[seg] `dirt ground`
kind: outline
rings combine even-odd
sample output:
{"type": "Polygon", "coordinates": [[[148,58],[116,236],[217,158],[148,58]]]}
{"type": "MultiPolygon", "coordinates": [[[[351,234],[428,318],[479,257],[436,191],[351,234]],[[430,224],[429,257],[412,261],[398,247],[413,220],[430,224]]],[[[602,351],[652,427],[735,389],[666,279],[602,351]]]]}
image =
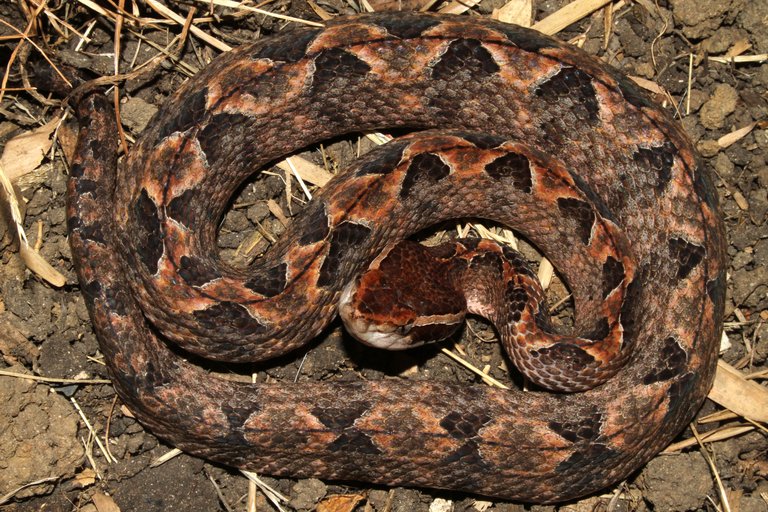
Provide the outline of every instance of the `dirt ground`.
{"type": "MultiPolygon", "coordinates": [[[[0,509],[10,511],[213,511],[278,510],[237,471],[182,454],[153,468],[153,463],[172,448],[145,431],[117,401],[106,374],[73,269],[66,237],[64,198],[67,170],[58,154],[17,183],[25,202],[24,229],[44,259],[65,276],[65,285],[55,288],[29,271],[21,260],[7,208],[0,229],[3,265],[0,274],[0,371],[90,382],[42,382],[0,375],[0,509]],[[102,442],[107,434],[111,462],[91,432],[102,442]]],[[[630,75],[651,81],[669,93],[665,106],[675,111],[714,174],[729,234],[730,263],[726,309],[728,344],[721,358],[764,384],[767,373],[768,335],[763,324],[768,318],[768,93],[768,2],[761,0],[641,0],[618,2],[612,12],[601,9],[558,32],[557,37],[576,43],[630,75]],[[718,141],[721,137],[746,126],[745,133],[733,143],[718,141]],[[763,55],[763,60],[728,62],[723,56],[763,55]],[[606,36],[605,16],[612,16],[611,32],[606,36]]],[[[495,503],[446,492],[393,489],[263,477],[264,481],[287,497],[282,510],[436,511],[593,510],[713,511],[726,509],[744,512],[768,511],[768,436],[740,417],[711,415],[722,409],[708,400],[695,427],[701,434],[721,427],[742,427],[739,435],[706,445],[711,466],[699,445],[657,457],[627,481],[601,495],[557,507],[495,503]],[[717,491],[721,480],[725,498],[717,491]]],[[[251,368],[260,380],[325,380],[358,375],[368,380],[407,373],[410,378],[476,382],[473,374],[433,348],[387,357],[358,346],[335,324],[324,340],[276,365],[251,368]]],[[[73,2],[49,2],[47,9],[58,18],[41,14],[31,30],[35,42],[64,59],[102,75],[112,74],[114,23],[73,2]],[[76,35],[66,39],[63,20],[79,31],[88,30],[92,41],[75,54],[76,35]]],[[[281,172],[259,177],[244,187],[221,227],[219,242],[224,255],[236,264],[247,264],[268,246],[263,233],[279,234],[283,227],[270,213],[265,201],[272,198],[288,213],[281,172]]],[[[123,123],[131,141],[167,96],[187,77],[218,53],[194,34],[186,43],[181,64],[165,63],[151,74],[124,83],[123,123]]],[[[0,109],[0,145],[44,123],[56,111],[24,91],[18,68],[13,67],[0,109]]],[[[242,14],[216,6],[215,15],[198,27],[231,46],[281,30],[287,23],[261,14],[242,14]]],[[[123,27],[121,71],[129,71],[167,46],[182,27],[174,23],[123,27]]],[[[460,342],[467,358],[480,367],[490,365],[493,375],[503,379],[505,362],[487,324],[473,321],[460,342]]],[[[33,1],[0,2],[0,18],[22,32],[27,26],[33,1]]],[[[356,138],[334,143],[325,152],[334,169],[367,145],[356,138]]],[[[318,21],[308,3],[285,1],[264,5],[267,10],[318,21]]],[[[0,25],[0,62],[8,62],[18,41],[17,32],[0,25]]],[[[536,3],[535,20],[542,20],[569,1],[543,0],[536,3]]],[[[329,0],[319,5],[331,13],[352,13],[351,3],[329,0]]],[[[483,0],[471,11],[485,17],[505,3],[501,1],[483,0]]],[[[162,18],[140,1],[134,15],[162,18]]],[[[186,17],[190,6],[170,3],[172,10],[186,17]]],[[[200,2],[196,16],[207,16],[208,2],[200,2]]],[[[294,182],[295,211],[302,196],[294,182]]],[[[680,441],[693,437],[690,428],[679,437],[680,441]]],[[[315,151],[307,156],[322,164],[315,151]]]]}

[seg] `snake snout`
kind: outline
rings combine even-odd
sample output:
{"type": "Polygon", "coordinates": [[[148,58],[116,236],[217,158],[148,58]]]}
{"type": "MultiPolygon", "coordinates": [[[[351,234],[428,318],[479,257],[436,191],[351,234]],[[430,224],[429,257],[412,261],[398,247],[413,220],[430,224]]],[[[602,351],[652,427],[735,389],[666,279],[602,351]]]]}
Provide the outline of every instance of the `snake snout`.
{"type": "Polygon", "coordinates": [[[359,284],[358,280],[353,280],[346,285],[339,300],[339,314],[343,321],[348,332],[359,341],[372,347],[390,350],[403,350],[417,346],[423,343],[413,341],[409,334],[414,324],[410,323],[399,325],[388,323],[381,323],[373,322],[360,311],[361,302],[354,300],[359,284]]]}

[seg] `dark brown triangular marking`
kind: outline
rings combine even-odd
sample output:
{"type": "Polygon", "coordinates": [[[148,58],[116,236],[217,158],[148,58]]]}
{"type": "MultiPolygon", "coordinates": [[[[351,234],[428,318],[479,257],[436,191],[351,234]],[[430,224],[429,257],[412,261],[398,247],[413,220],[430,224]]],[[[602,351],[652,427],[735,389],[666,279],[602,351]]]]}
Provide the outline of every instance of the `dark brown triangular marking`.
{"type": "Polygon", "coordinates": [[[69,233],[77,232],[84,240],[94,242],[103,245],[107,243],[104,226],[102,220],[98,220],[87,223],[83,223],[82,217],[72,216],[67,219],[67,228],[69,233]]]}
{"type": "Polygon", "coordinates": [[[674,162],[674,157],[676,150],[670,142],[665,142],[663,145],[654,147],[638,148],[633,155],[633,159],[637,165],[648,172],[655,177],[656,182],[655,187],[657,191],[662,191],[670,181],[674,162]]]}
{"type": "Polygon", "coordinates": [[[529,52],[538,53],[543,49],[550,48],[556,48],[560,45],[553,40],[536,31],[511,24],[504,23],[499,27],[495,27],[506,36],[511,43],[525,51],[529,52]]]}
{"type": "Polygon", "coordinates": [[[598,100],[592,84],[592,78],[585,72],[579,69],[570,67],[563,67],[554,75],[550,77],[536,88],[536,95],[552,101],[557,101],[570,110],[578,120],[591,123],[595,122],[598,118],[599,106],[598,100]]]}
{"type": "Polygon", "coordinates": [[[572,198],[559,198],[557,201],[558,206],[567,222],[571,222],[575,224],[576,232],[583,244],[588,245],[590,241],[592,230],[596,217],[594,212],[591,207],[587,202],[572,198]]]}
{"type": "Polygon", "coordinates": [[[353,427],[356,420],[363,416],[370,408],[370,403],[362,401],[346,403],[339,402],[336,406],[316,407],[310,411],[325,427],[334,432],[340,432],[346,429],[353,427]]]}
{"type": "Polygon", "coordinates": [[[228,330],[233,330],[239,332],[243,336],[260,332],[264,332],[266,328],[248,313],[248,311],[240,305],[236,303],[224,301],[216,304],[206,309],[195,311],[194,316],[206,329],[211,330],[221,329],[226,326],[228,330]]]}
{"type": "Polygon", "coordinates": [[[595,341],[599,341],[605,339],[608,335],[610,331],[609,323],[607,318],[601,318],[591,330],[587,332],[582,335],[583,338],[595,341]]]}
{"type": "Polygon", "coordinates": [[[487,150],[496,148],[502,145],[507,139],[497,136],[488,134],[472,132],[461,132],[460,136],[477,147],[479,149],[487,150]]]}
{"type": "Polygon", "coordinates": [[[440,425],[452,438],[457,439],[469,440],[477,437],[480,429],[491,421],[491,417],[484,413],[475,413],[467,411],[461,412],[454,411],[445,416],[440,422],[440,425]]]}
{"type": "Polygon", "coordinates": [[[721,270],[715,278],[707,282],[707,293],[715,308],[715,311],[721,311],[725,300],[725,270],[721,270]]]}
{"type": "Polygon", "coordinates": [[[700,157],[697,157],[695,169],[692,172],[692,179],[694,191],[696,192],[698,198],[712,210],[717,212],[718,204],[718,198],[714,186],[708,173],[704,171],[705,167],[700,157]]]}
{"type": "Polygon", "coordinates": [[[600,435],[603,424],[603,418],[601,413],[595,412],[590,416],[586,416],[579,421],[568,421],[554,422],[556,421],[549,422],[549,427],[556,433],[569,442],[576,443],[593,442],[597,440],[600,435]]]}
{"type": "Polygon", "coordinates": [[[621,284],[625,277],[625,269],[623,264],[619,261],[611,256],[608,256],[602,267],[602,293],[604,299],[608,297],[612,291],[616,289],[621,284]]]}
{"type": "Polygon", "coordinates": [[[425,31],[439,24],[439,20],[422,16],[417,14],[410,14],[403,12],[394,17],[376,20],[376,24],[386,29],[393,36],[403,39],[411,39],[419,36],[425,31]]]}
{"type": "Polygon", "coordinates": [[[557,368],[561,368],[560,373],[565,374],[578,374],[585,368],[589,366],[594,366],[596,362],[593,356],[580,347],[570,344],[561,342],[548,347],[544,347],[530,351],[533,357],[537,359],[537,365],[546,367],[557,368]]]}
{"type": "Polygon", "coordinates": [[[333,82],[340,81],[346,82],[364,77],[370,72],[370,66],[353,54],[341,48],[330,48],[319,53],[315,60],[315,72],[313,76],[313,85],[317,86],[329,84],[333,82]]]}
{"type": "MultiPolygon", "coordinates": [[[[592,443],[581,447],[584,449],[574,452],[570,457],[559,464],[555,470],[556,474],[585,473],[583,470],[586,465],[601,464],[610,464],[610,461],[618,456],[625,456],[624,452],[619,452],[602,443],[592,443]]],[[[584,475],[585,480],[592,477],[584,475]]]]}
{"type": "Polygon", "coordinates": [[[476,79],[497,73],[500,68],[489,51],[477,39],[459,39],[450,43],[443,55],[432,65],[432,78],[439,80],[455,79],[454,75],[462,73],[476,79]]]}
{"type": "Polygon", "coordinates": [[[328,216],[326,210],[326,205],[321,201],[314,201],[306,208],[301,213],[300,219],[303,232],[299,239],[299,245],[306,246],[324,240],[328,235],[330,230],[328,216]]]}
{"type": "Polygon", "coordinates": [[[142,189],[139,197],[134,204],[132,209],[135,222],[135,229],[133,236],[136,241],[136,247],[137,253],[141,262],[146,268],[151,275],[157,273],[159,261],[163,254],[164,249],[159,216],[158,208],[149,196],[146,189],[142,189]]]}
{"type": "Polygon", "coordinates": [[[393,171],[401,161],[404,150],[411,144],[407,142],[394,140],[386,144],[376,151],[376,157],[361,164],[355,173],[356,176],[360,176],[372,174],[387,174],[393,171]]]}
{"type": "Polygon", "coordinates": [[[637,269],[633,280],[627,287],[625,294],[624,301],[621,308],[620,317],[623,329],[623,342],[622,349],[626,350],[633,346],[636,340],[636,327],[643,319],[640,315],[641,309],[640,305],[644,303],[644,299],[643,294],[645,290],[641,283],[646,283],[656,266],[650,262],[644,264],[637,269]]]}
{"type": "Polygon", "coordinates": [[[98,190],[99,184],[91,179],[81,178],[75,181],[75,187],[77,194],[82,195],[86,195],[98,190]]]}
{"type": "Polygon", "coordinates": [[[450,174],[450,168],[438,155],[430,153],[423,153],[415,156],[412,160],[405,174],[399,195],[404,198],[408,197],[417,184],[424,185],[436,183],[450,174]]]}
{"type": "Polygon", "coordinates": [[[617,86],[621,92],[624,99],[633,106],[640,109],[650,107],[655,105],[650,99],[647,93],[640,88],[635,82],[631,80],[625,75],[608,66],[607,71],[615,81],[617,86]]]}
{"type": "MultiPolygon", "coordinates": [[[[206,156],[207,162],[210,168],[220,162],[231,162],[236,159],[230,148],[242,146],[236,139],[243,140],[249,131],[248,125],[253,121],[249,116],[239,113],[222,113],[214,115],[200,132],[197,137],[202,151],[206,156]]],[[[248,151],[253,154],[253,147],[248,151]]]]}
{"type": "Polygon", "coordinates": [[[665,416],[664,424],[670,421],[666,418],[678,418],[680,413],[680,408],[691,406],[687,400],[681,400],[680,397],[689,397],[697,385],[701,376],[688,372],[677,377],[670,385],[666,393],[667,401],[670,407],[665,416]]]}
{"type": "Polygon", "coordinates": [[[504,179],[510,179],[515,188],[527,194],[531,193],[532,189],[532,177],[529,159],[523,155],[513,153],[509,153],[498,158],[486,165],[485,172],[493,179],[497,181],[504,179]]]}
{"type": "Polygon", "coordinates": [[[652,372],[643,377],[643,383],[647,385],[657,382],[664,381],[677,377],[683,373],[687,366],[688,357],[686,352],[672,335],[664,340],[662,349],[658,358],[658,362],[652,372]]]}
{"type": "Polygon", "coordinates": [[[380,449],[376,446],[369,435],[355,428],[349,428],[328,445],[329,450],[336,452],[342,452],[346,454],[356,454],[377,455],[382,453],[380,449]]]}
{"type": "Polygon", "coordinates": [[[363,225],[345,221],[340,224],[332,231],[329,243],[329,250],[320,270],[318,278],[317,285],[321,287],[326,287],[336,282],[336,276],[343,263],[350,265],[354,265],[356,263],[353,258],[347,259],[349,254],[358,248],[367,238],[370,235],[371,229],[363,225]]]}
{"type": "Polygon", "coordinates": [[[287,283],[287,263],[282,263],[269,269],[266,269],[245,282],[245,286],[251,290],[266,297],[273,297],[283,292],[287,283]]]}
{"type": "Polygon", "coordinates": [[[182,104],[178,113],[172,117],[160,128],[158,138],[162,139],[176,132],[183,132],[196,125],[201,122],[206,114],[207,98],[208,89],[206,87],[188,95],[182,104]]]}
{"type": "Polygon", "coordinates": [[[215,267],[208,262],[195,257],[182,256],[180,260],[180,264],[178,269],[178,273],[190,286],[197,287],[205,285],[222,276],[215,267]]]}
{"type": "Polygon", "coordinates": [[[191,207],[194,203],[195,193],[193,189],[187,189],[180,195],[173,198],[166,207],[166,213],[168,217],[173,219],[187,228],[194,229],[194,213],[191,207]]]}
{"type": "Polygon", "coordinates": [[[687,278],[693,269],[702,262],[705,252],[704,247],[689,242],[682,238],[677,237],[669,239],[668,244],[670,257],[674,259],[678,265],[677,278],[678,280],[687,278]]]}
{"type": "MultiPolygon", "coordinates": [[[[488,462],[484,460],[481,454],[477,443],[471,441],[466,443],[449,455],[441,460],[441,464],[445,465],[450,464],[458,464],[464,467],[468,467],[477,468],[478,472],[482,472],[483,469],[489,466],[488,462]]],[[[477,478],[477,474],[472,474],[474,475],[467,477],[473,480],[477,478]]]]}

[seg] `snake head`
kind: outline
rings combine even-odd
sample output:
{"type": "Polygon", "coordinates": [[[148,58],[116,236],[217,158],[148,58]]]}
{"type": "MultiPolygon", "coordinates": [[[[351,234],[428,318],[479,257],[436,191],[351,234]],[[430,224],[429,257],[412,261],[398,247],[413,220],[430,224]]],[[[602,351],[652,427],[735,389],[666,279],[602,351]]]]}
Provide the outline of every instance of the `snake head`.
{"type": "Polygon", "coordinates": [[[441,262],[430,258],[428,250],[418,243],[405,241],[387,249],[373,261],[366,272],[346,285],[339,300],[339,313],[349,333],[363,343],[373,347],[391,350],[403,350],[448,338],[462,326],[466,312],[466,305],[462,295],[455,290],[451,279],[444,279],[447,273],[445,268],[431,268],[441,262]]]}

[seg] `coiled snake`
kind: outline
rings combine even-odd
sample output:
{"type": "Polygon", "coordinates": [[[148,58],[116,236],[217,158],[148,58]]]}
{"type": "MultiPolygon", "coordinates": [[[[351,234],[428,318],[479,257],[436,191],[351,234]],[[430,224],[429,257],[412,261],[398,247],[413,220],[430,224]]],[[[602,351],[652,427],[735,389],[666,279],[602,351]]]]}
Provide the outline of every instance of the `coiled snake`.
{"type": "MultiPolygon", "coordinates": [[[[724,232],[714,188],[681,128],[622,75],[579,50],[528,30],[483,19],[419,14],[380,14],[337,19],[322,29],[299,27],[224,54],[190,80],[162,107],[117,174],[113,116],[104,97],[92,93],[79,102],[80,136],[68,192],[69,234],[80,282],[117,393],[139,420],[161,438],[194,455],[268,474],[450,489],[513,500],[548,502],[578,497],[618,481],[649,460],[682,429],[702,403],[713,379],[724,301],[724,232]],[[168,344],[217,360],[254,361],[282,355],[310,341],[334,318],[342,289],[386,246],[442,219],[471,216],[499,221],[527,235],[555,264],[573,291],[583,345],[537,347],[539,360],[564,359],[566,366],[597,361],[603,353],[588,346],[606,340],[620,359],[630,359],[607,382],[583,393],[557,393],[398,380],[240,384],[207,375],[168,344]],[[346,133],[397,128],[453,130],[397,140],[369,154],[321,192],[267,255],[247,270],[231,269],[208,250],[215,246],[216,222],[239,183],[255,170],[305,146],[346,133]]],[[[500,332],[522,308],[497,314],[500,332]]],[[[546,319],[534,318],[534,328],[547,331],[546,319]]],[[[500,293],[514,304],[519,293],[500,293]]],[[[482,258],[499,267],[496,254],[482,258]]]]}

